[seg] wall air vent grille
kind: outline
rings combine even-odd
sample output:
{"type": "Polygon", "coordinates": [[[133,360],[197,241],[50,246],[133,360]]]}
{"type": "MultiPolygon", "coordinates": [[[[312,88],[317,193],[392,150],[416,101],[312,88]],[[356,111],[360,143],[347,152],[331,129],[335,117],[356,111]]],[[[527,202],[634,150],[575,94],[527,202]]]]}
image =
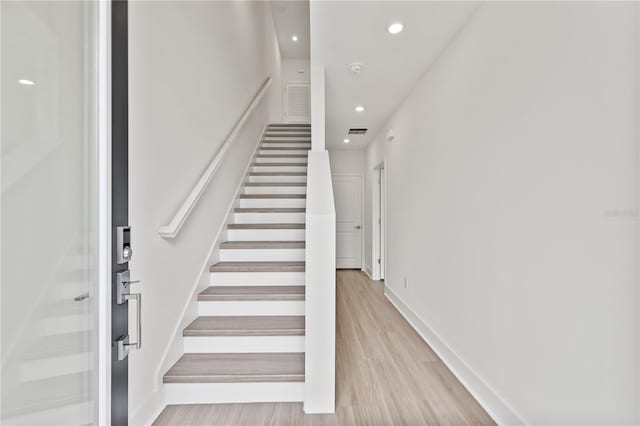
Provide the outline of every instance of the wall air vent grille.
{"type": "Polygon", "coordinates": [[[366,128],[350,128],[348,132],[348,134],[355,135],[365,135],[368,129],[366,128]]]}

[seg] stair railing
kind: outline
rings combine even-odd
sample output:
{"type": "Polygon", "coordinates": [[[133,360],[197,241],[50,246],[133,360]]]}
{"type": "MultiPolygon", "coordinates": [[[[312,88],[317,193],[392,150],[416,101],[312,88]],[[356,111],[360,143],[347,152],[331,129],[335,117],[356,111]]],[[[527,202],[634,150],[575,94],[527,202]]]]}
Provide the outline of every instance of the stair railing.
{"type": "Polygon", "coordinates": [[[267,77],[262,84],[253,98],[251,102],[247,107],[208,166],[168,224],[160,227],[157,232],[161,237],[169,239],[176,237],[210,182],[222,163],[227,152],[234,143],[243,127],[266,93],[272,82],[272,77],[267,77]]]}

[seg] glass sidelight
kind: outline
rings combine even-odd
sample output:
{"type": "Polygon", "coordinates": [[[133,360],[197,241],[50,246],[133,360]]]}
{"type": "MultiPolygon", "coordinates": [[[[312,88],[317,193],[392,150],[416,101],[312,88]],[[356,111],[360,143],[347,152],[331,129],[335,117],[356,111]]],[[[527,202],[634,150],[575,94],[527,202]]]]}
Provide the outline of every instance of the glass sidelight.
{"type": "Polygon", "coordinates": [[[1,244],[1,334],[2,344],[1,423],[6,424],[91,424],[97,422],[97,369],[98,237],[98,67],[97,63],[98,17],[98,2],[71,1],[63,2],[16,2],[0,2],[1,28],[1,244]]]}

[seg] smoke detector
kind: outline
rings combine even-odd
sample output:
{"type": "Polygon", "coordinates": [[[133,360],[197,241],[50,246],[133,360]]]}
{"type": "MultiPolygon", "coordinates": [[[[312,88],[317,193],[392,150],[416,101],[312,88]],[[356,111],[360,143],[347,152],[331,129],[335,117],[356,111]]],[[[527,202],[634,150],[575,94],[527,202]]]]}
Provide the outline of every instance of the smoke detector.
{"type": "Polygon", "coordinates": [[[364,68],[364,64],[358,62],[354,62],[349,65],[349,70],[355,75],[356,75],[362,72],[364,68]]]}

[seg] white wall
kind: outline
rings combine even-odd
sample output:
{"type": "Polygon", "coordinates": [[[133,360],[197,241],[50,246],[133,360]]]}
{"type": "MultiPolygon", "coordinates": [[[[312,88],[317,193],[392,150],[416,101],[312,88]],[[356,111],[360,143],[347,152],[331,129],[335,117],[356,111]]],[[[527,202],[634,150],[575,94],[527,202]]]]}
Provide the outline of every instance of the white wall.
{"type": "Polygon", "coordinates": [[[331,169],[332,174],[358,174],[364,176],[365,170],[365,150],[328,150],[331,169]]]}
{"type": "Polygon", "coordinates": [[[282,62],[282,79],[283,83],[290,82],[310,82],[310,60],[288,59],[284,59],[282,62]]]}
{"type": "MultiPolygon", "coordinates": [[[[638,4],[626,3],[486,3],[416,86],[366,152],[369,183],[375,166],[386,158],[388,205],[387,292],[421,331],[427,335],[478,398],[502,421],[535,424],[638,424],[638,414],[638,39],[638,4]],[[386,142],[385,133],[391,127],[397,136],[395,142],[386,142]]],[[[370,207],[372,185],[367,186],[370,207]]],[[[366,231],[372,233],[370,215],[366,231]]]]}
{"type": "Polygon", "coordinates": [[[131,264],[132,278],[143,280],[138,286],[144,296],[143,319],[143,350],[130,353],[130,416],[132,425],[151,420],[163,403],[161,380],[163,358],[172,343],[173,334],[181,323],[183,310],[192,299],[192,293],[202,271],[242,176],[252,151],[267,120],[279,121],[281,116],[280,56],[268,2],[131,2],[129,8],[130,66],[130,219],[134,257],[131,264]],[[158,227],[167,224],[220,146],[267,76],[273,77],[270,95],[255,111],[205,193],[176,239],[164,240],[157,235],[158,227]]]}

